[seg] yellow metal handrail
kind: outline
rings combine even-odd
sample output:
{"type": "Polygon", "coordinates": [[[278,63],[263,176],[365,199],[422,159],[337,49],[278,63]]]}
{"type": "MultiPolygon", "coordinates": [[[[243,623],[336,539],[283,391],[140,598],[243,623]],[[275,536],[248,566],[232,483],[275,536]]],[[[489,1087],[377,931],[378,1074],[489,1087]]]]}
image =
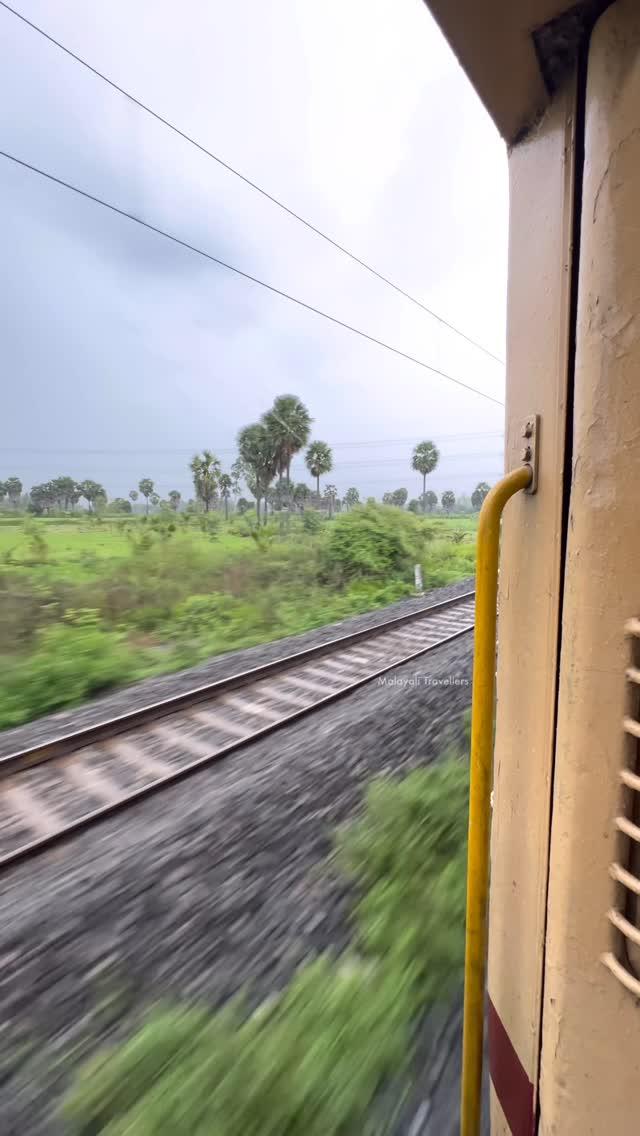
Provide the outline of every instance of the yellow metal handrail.
{"type": "Polygon", "coordinates": [[[503,508],[513,495],[531,484],[534,473],[528,464],[503,477],[488,494],[480,511],[477,546],[476,592],[472,704],[467,883],[465,976],[461,1113],[461,1136],[480,1136],[484,1019],[484,999],[488,918],[489,854],[495,688],[497,600],[500,524],[503,508]]]}

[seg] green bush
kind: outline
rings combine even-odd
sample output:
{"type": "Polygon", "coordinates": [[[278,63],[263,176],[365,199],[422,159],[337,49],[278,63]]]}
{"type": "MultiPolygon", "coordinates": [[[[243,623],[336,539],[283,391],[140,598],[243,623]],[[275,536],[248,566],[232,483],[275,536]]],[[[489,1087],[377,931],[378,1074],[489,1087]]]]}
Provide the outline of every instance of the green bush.
{"type": "Polygon", "coordinates": [[[313,534],[318,532],[322,529],[323,523],[321,514],[315,510],[306,510],[302,516],[302,525],[305,532],[313,534]]]}
{"type": "Polygon", "coordinates": [[[424,583],[426,588],[433,588],[447,585],[473,575],[475,570],[475,544],[472,540],[459,542],[449,538],[439,536],[429,544],[422,562],[424,583]]]}
{"type": "Polygon", "coordinates": [[[156,606],[146,605],[142,607],[134,610],[127,621],[129,626],[143,632],[151,632],[164,628],[167,622],[171,617],[171,609],[165,606],[156,606]]]}
{"type": "Polygon", "coordinates": [[[217,631],[233,622],[234,611],[239,604],[231,597],[218,594],[200,595],[195,594],[177,604],[170,617],[168,630],[174,635],[192,637],[217,631]]]}
{"type": "Polygon", "coordinates": [[[212,539],[216,539],[220,530],[222,522],[218,514],[209,512],[198,516],[197,520],[198,526],[201,532],[207,535],[212,539]]]}
{"type": "Polygon", "coordinates": [[[364,949],[380,958],[397,958],[399,966],[417,966],[421,1001],[446,1000],[460,985],[464,962],[464,933],[466,890],[466,855],[468,803],[468,762],[452,759],[413,772],[401,780],[375,780],[368,791],[364,816],[342,834],[338,849],[340,862],[362,892],[355,915],[358,938],[364,949]]]}
{"type": "Polygon", "coordinates": [[[14,726],[48,712],[81,702],[87,698],[129,681],[135,674],[135,656],[116,633],[106,632],[99,627],[96,612],[71,612],[67,621],[38,631],[35,650],[29,657],[2,668],[0,675],[0,728],[14,726]]]}
{"type": "Polygon", "coordinates": [[[248,1017],[238,1002],[207,1018],[196,1011],[157,1012],[128,1044],[96,1059],[81,1074],[64,1111],[74,1136],[126,1136],[285,1136],[361,1136],[365,1131],[383,1134],[387,1129],[382,1117],[371,1123],[371,1107],[384,1080],[403,1068],[409,1049],[411,1008],[409,983],[353,960],[338,966],[326,955],[302,968],[281,995],[248,1017]]]}
{"type": "Polygon", "coordinates": [[[28,518],[24,521],[23,528],[23,532],[28,541],[31,559],[34,564],[45,564],[48,558],[48,545],[41,527],[32,519],[28,518]]]}
{"type": "Polygon", "coordinates": [[[373,505],[368,505],[339,516],[334,522],[324,551],[323,562],[327,574],[346,581],[359,576],[388,579],[394,576],[411,574],[415,563],[420,560],[424,544],[424,530],[414,515],[396,508],[373,505]]]}

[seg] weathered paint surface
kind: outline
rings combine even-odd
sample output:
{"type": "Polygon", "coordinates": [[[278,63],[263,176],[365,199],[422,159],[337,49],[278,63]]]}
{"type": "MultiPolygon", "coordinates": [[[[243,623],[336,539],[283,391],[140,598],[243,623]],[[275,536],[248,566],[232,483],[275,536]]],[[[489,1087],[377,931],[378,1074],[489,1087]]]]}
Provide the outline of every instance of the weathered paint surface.
{"type": "MultiPolygon", "coordinates": [[[[521,460],[523,422],[532,412],[541,414],[539,487],[536,496],[520,495],[512,500],[503,522],[499,604],[498,694],[495,757],[489,946],[489,995],[530,1083],[537,1084],[546,893],[549,813],[554,742],[554,724],[561,559],[560,555],[567,376],[574,149],[574,90],[572,84],[549,110],[535,132],[512,152],[510,159],[510,234],[508,314],[508,378],[506,466],[513,469],[521,460]]],[[[497,1103],[493,1086],[492,1134],[509,1133],[503,1110],[497,1103]]]]}
{"type": "Polygon", "coordinates": [[[640,1007],[599,961],[612,942],[606,914],[614,896],[608,868],[614,849],[613,817],[619,801],[618,771],[625,756],[622,730],[627,654],[623,623],[640,612],[640,529],[638,507],[640,467],[640,10],[635,0],[619,0],[600,20],[592,36],[588,70],[576,362],[573,465],[560,668],[558,729],[554,785],[540,1099],[540,1136],[636,1136],[640,1125],[637,1092],[640,1081],[640,1007]]]}

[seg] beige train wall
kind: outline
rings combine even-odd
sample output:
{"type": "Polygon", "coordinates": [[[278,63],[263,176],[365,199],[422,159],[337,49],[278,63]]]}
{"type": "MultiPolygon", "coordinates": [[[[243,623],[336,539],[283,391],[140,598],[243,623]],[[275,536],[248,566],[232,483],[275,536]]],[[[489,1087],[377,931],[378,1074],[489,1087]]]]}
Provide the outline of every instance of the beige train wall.
{"type": "Polygon", "coordinates": [[[625,763],[625,670],[630,658],[624,623],[640,613],[640,36],[640,6],[632,0],[618,0],[599,20],[591,36],[586,80],[583,169],[579,262],[573,244],[575,82],[564,87],[533,132],[510,153],[510,234],[508,340],[507,469],[519,463],[521,420],[535,411],[542,416],[540,482],[536,498],[516,497],[505,514],[501,574],[489,963],[491,1102],[492,1136],[636,1136],[640,1129],[640,1009],[636,999],[602,964],[613,940],[607,914],[615,894],[608,867],[617,852],[613,821],[621,802],[619,771],[625,763]],[[574,364],[570,346],[572,272],[578,274],[574,364]],[[564,428],[567,397],[571,398],[570,476],[566,477],[564,428]],[[566,549],[563,544],[563,504],[567,508],[566,549]]]}
{"type": "Polygon", "coordinates": [[[640,78],[640,7],[635,0],[618,0],[597,23],[590,42],[585,113],[585,149],[577,324],[571,497],[564,590],[555,771],[553,791],[547,941],[544,988],[539,1133],[543,1136],[636,1136],[640,1129],[640,1009],[635,998],[602,965],[601,956],[612,945],[607,913],[615,897],[608,869],[616,845],[612,820],[620,804],[619,771],[625,760],[625,742],[621,726],[625,703],[625,670],[629,656],[623,628],[629,617],[640,615],[640,78]]]}
{"type": "Polygon", "coordinates": [[[629,750],[622,730],[628,645],[623,634],[626,621],[640,610],[640,0],[586,0],[578,5],[562,0],[426,0],[511,150],[506,437],[506,469],[521,464],[521,422],[535,412],[541,416],[539,492],[534,496],[520,494],[509,503],[504,517],[499,598],[499,637],[488,975],[492,1136],[630,1136],[640,1133],[640,1003],[601,962],[614,941],[607,914],[616,898],[608,867],[616,852],[613,820],[621,800],[619,774],[629,750]],[[579,36],[604,8],[591,34],[586,71],[566,61],[554,86],[545,81],[574,30],[579,36]]]}
{"type": "Polygon", "coordinates": [[[539,489],[535,496],[520,494],[509,503],[503,522],[499,598],[498,704],[494,761],[489,967],[492,1133],[531,1136],[536,1104],[548,869],[548,837],[554,746],[557,652],[561,580],[561,543],[571,288],[575,107],[575,84],[570,83],[529,137],[512,151],[510,158],[510,221],[507,347],[506,468],[514,468],[521,462],[521,423],[531,412],[541,415],[539,489]]]}

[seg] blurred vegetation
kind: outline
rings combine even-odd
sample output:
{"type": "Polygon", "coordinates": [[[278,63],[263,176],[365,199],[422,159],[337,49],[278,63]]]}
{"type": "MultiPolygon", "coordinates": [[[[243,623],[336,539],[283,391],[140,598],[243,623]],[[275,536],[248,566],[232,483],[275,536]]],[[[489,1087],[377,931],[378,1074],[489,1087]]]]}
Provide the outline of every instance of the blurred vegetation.
{"type": "Polygon", "coordinates": [[[442,764],[412,773],[403,780],[379,780],[370,790],[362,817],[338,837],[338,854],[362,893],[356,914],[361,952],[334,959],[326,954],[300,968],[284,991],[250,1015],[239,999],[215,1013],[185,1008],[156,1010],[130,1040],[99,1055],[78,1075],[64,1110],[72,1136],[212,1136],[381,1136],[390,1130],[391,1116],[406,1081],[416,1026],[429,1003],[447,1001],[460,985],[465,909],[459,905],[465,882],[467,791],[466,762],[451,758],[442,764]],[[392,1080],[397,1091],[386,1092],[392,1080]]]}
{"type": "Polygon", "coordinates": [[[328,575],[332,575],[340,582],[360,577],[376,579],[410,578],[414,564],[422,560],[428,539],[433,537],[433,531],[413,514],[398,509],[367,505],[337,518],[333,524],[323,552],[324,565],[328,575]]]}
{"type": "Polygon", "coordinates": [[[346,830],[340,846],[340,860],[347,873],[357,884],[362,895],[354,914],[359,944],[365,952],[396,961],[397,970],[415,969],[422,1000],[447,999],[460,985],[464,963],[464,941],[461,932],[465,920],[468,769],[466,762],[448,760],[429,768],[416,770],[400,781],[377,780],[370,786],[364,817],[346,830]]]}
{"type": "Polygon", "coordinates": [[[29,656],[18,660],[14,665],[5,669],[0,677],[0,720],[3,726],[18,725],[25,719],[25,710],[31,718],[66,705],[78,703],[133,678],[135,674],[135,659],[120,634],[103,630],[99,627],[97,613],[92,611],[67,613],[65,622],[37,630],[35,648],[29,656]]]}
{"type": "Polygon", "coordinates": [[[175,1010],[156,1013],[127,1045],[98,1059],[81,1074],[65,1111],[72,1132],[86,1136],[102,1133],[109,1136],[206,1136],[217,1132],[226,1136],[295,1136],[331,1136],[350,1132],[362,1134],[361,1123],[382,1078],[390,1076],[402,1061],[408,1045],[408,1010],[395,981],[359,964],[340,970],[325,956],[301,969],[281,996],[263,1010],[247,1018],[239,1002],[205,1018],[196,1011],[175,1010]]]}
{"type": "Polygon", "coordinates": [[[413,565],[420,562],[426,590],[473,575],[475,552],[474,518],[420,517],[397,508],[368,504],[330,520],[312,510],[258,527],[251,512],[224,522],[220,515],[161,514],[151,517],[106,519],[96,515],[61,520],[38,517],[0,527],[0,728],[17,724],[132,680],[189,666],[218,653],[295,634],[390,603],[413,593],[413,565]],[[75,612],[92,613],[79,622],[75,612]]]}

